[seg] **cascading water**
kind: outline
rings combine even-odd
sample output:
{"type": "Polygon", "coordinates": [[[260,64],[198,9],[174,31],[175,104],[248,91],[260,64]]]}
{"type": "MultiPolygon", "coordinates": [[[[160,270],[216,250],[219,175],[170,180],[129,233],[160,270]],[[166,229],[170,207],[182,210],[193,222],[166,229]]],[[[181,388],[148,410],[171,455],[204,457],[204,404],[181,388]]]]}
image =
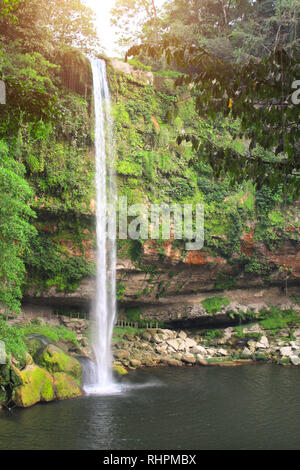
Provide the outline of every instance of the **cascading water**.
{"type": "Polygon", "coordinates": [[[99,59],[91,59],[91,63],[93,75],[94,102],[95,110],[95,150],[96,172],[96,192],[97,196],[96,205],[97,263],[96,292],[96,298],[93,315],[92,332],[92,344],[95,357],[95,367],[90,368],[88,384],[85,388],[86,393],[109,393],[115,390],[112,374],[112,364],[111,341],[116,313],[116,228],[115,219],[116,187],[114,173],[114,161],[113,128],[110,112],[110,96],[106,73],[106,65],[104,61],[99,59]]]}

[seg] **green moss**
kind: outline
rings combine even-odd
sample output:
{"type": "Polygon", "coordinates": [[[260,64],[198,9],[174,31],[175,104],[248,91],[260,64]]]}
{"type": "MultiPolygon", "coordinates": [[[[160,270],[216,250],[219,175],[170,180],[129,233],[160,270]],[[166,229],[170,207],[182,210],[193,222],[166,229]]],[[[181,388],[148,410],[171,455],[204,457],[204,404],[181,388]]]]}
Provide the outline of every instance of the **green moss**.
{"type": "Polygon", "coordinates": [[[220,273],[216,276],[215,290],[224,290],[234,288],[236,285],[236,280],[224,274],[220,273]]]}
{"type": "MultiPolygon", "coordinates": [[[[164,323],[162,321],[158,321],[154,319],[148,318],[143,318],[142,315],[142,311],[141,307],[130,307],[125,309],[125,316],[128,322],[131,322],[137,324],[139,329],[142,328],[146,328],[150,323],[155,324],[157,324],[159,328],[163,328],[164,327],[164,323]]],[[[137,331],[142,331],[140,330],[134,329],[137,331]]]]}
{"type": "Polygon", "coordinates": [[[205,338],[208,340],[218,339],[223,337],[224,335],[223,331],[221,330],[216,329],[214,330],[207,330],[205,333],[205,338]]]}
{"type": "Polygon", "coordinates": [[[119,365],[114,365],[113,367],[113,371],[119,376],[123,376],[128,374],[128,372],[123,366],[119,365]]]}
{"type": "Polygon", "coordinates": [[[7,399],[7,395],[6,391],[4,387],[0,386],[0,407],[5,404],[7,399]]]}
{"type": "Polygon", "coordinates": [[[36,362],[47,370],[51,373],[60,372],[64,372],[72,376],[75,381],[80,385],[82,384],[82,367],[80,363],[74,358],[65,354],[62,350],[53,345],[49,344],[36,358],[36,362]]]}
{"type": "Polygon", "coordinates": [[[263,361],[265,362],[269,360],[269,357],[266,355],[262,353],[256,353],[256,355],[255,356],[257,361],[263,361]]]}
{"type": "MultiPolygon", "coordinates": [[[[5,387],[7,385],[11,382],[11,369],[10,365],[6,364],[4,365],[0,365],[0,385],[1,387],[5,387]]],[[[20,385],[21,382],[17,384],[20,385]]]]}
{"type": "Polygon", "coordinates": [[[122,301],[124,295],[126,291],[126,285],[122,284],[122,282],[118,281],[117,282],[117,289],[116,287],[117,293],[117,299],[118,301],[122,301]]]}
{"type": "Polygon", "coordinates": [[[16,387],[13,391],[12,399],[16,404],[18,406],[25,407],[29,407],[41,401],[49,402],[55,400],[55,393],[51,375],[46,371],[35,365],[29,365],[22,371],[17,372],[22,381],[22,385],[16,387]]]}
{"type": "Polygon", "coordinates": [[[281,365],[286,366],[291,364],[290,358],[282,358],[279,362],[281,365]]]}
{"type": "MultiPolygon", "coordinates": [[[[79,345],[75,333],[71,331],[65,327],[61,325],[57,326],[53,326],[46,324],[39,324],[38,321],[34,321],[22,326],[17,328],[21,334],[23,338],[27,338],[32,335],[45,336],[57,344],[61,340],[66,340],[72,342],[77,348],[79,345]]],[[[26,344],[30,347],[34,355],[37,350],[38,346],[36,342],[38,340],[31,339],[30,341],[26,339],[26,344]]],[[[30,353],[31,354],[30,350],[28,349],[30,353]]]]}
{"type": "Polygon", "coordinates": [[[275,330],[286,328],[286,327],[300,324],[300,316],[293,310],[286,310],[282,311],[274,306],[269,312],[262,312],[262,316],[263,314],[265,319],[261,321],[262,326],[266,329],[275,330]]]}
{"type": "Polygon", "coordinates": [[[229,305],[230,301],[228,298],[224,298],[219,296],[214,297],[208,298],[202,301],[201,303],[206,312],[210,314],[214,314],[219,312],[221,311],[223,307],[225,307],[229,305]]]}
{"type": "Polygon", "coordinates": [[[56,395],[58,400],[62,400],[74,398],[78,397],[82,395],[82,391],[75,380],[67,374],[63,372],[57,372],[53,374],[54,384],[56,391],[56,395]]]}
{"type": "Polygon", "coordinates": [[[34,287],[38,290],[48,290],[54,285],[58,291],[72,292],[76,290],[84,277],[94,275],[95,271],[95,267],[94,263],[87,261],[83,255],[73,256],[64,248],[64,244],[70,243],[79,251],[84,240],[76,229],[75,224],[66,228],[62,227],[58,230],[53,229],[53,234],[49,228],[49,224],[51,228],[51,219],[49,219],[47,228],[48,232],[44,233],[41,229],[36,236],[32,238],[30,248],[24,254],[24,258],[30,279],[24,287],[24,290],[30,286],[34,287]],[[66,233],[73,233],[73,238],[69,240],[64,230],[69,231],[66,233]],[[55,240],[50,239],[53,236],[55,240]]]}

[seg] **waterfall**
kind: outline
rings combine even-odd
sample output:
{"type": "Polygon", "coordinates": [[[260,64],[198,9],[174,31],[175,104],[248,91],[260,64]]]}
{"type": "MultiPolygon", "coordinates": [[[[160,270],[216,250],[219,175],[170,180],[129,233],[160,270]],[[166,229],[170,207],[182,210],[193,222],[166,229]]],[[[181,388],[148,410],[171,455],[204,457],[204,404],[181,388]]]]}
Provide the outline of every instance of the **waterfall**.
{"type": "Polygon", "coordinates": [[[98,59],[91,59],[91,63],[93,75],[93,81],[95,116],[95,152],[96,174],[96,219],[97,253],[96,300],[93,310],[92,333],[92,345],[95,358],[95,367],[89,379],[89,385],[85,387],[86,393],[106,393],[113,389],[111,341],[116,314],[116,225],[115,221],[116,189],[114,170],[113,124],[110,112],[110,96],[106,73],[106,66],[105,61],[98,59]]]}

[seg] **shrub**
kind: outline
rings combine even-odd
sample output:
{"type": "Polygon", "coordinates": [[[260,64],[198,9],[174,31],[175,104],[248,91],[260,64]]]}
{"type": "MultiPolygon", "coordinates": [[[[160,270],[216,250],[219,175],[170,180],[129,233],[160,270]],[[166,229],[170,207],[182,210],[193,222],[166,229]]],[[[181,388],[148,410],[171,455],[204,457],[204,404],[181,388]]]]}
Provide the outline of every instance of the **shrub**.
{"type": "Polygon", "coordinates": [[[214,314],[221,311],[223,307],[228,306],[230,302],[228,298],[224,298],[219,296],[215,296],[217,297],[208,298],[204,300],[201,302],[203,307],[206,311],[206,312],[210,314],[214,314]]]}

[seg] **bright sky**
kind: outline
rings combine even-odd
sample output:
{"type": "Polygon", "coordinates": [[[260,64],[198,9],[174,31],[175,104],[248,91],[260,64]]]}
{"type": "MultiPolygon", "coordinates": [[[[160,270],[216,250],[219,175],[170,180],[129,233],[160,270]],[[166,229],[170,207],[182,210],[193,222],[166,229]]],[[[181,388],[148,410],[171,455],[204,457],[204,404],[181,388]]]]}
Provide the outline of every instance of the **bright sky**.
{"type": "MultiPolygon", "coordinates": [[[[85,3],[90,7],[96,12],[97,20],[97,29],[101,44],[105,47],[107,55],[111,57],[119,55],[117,49],[114,30],[110,24],[110,11],[114,6],[116,0],[85,0],[85,3]]],[[[164,0],[156,0],[156,4],[159,8],[166,1],[164,0]]]]}

